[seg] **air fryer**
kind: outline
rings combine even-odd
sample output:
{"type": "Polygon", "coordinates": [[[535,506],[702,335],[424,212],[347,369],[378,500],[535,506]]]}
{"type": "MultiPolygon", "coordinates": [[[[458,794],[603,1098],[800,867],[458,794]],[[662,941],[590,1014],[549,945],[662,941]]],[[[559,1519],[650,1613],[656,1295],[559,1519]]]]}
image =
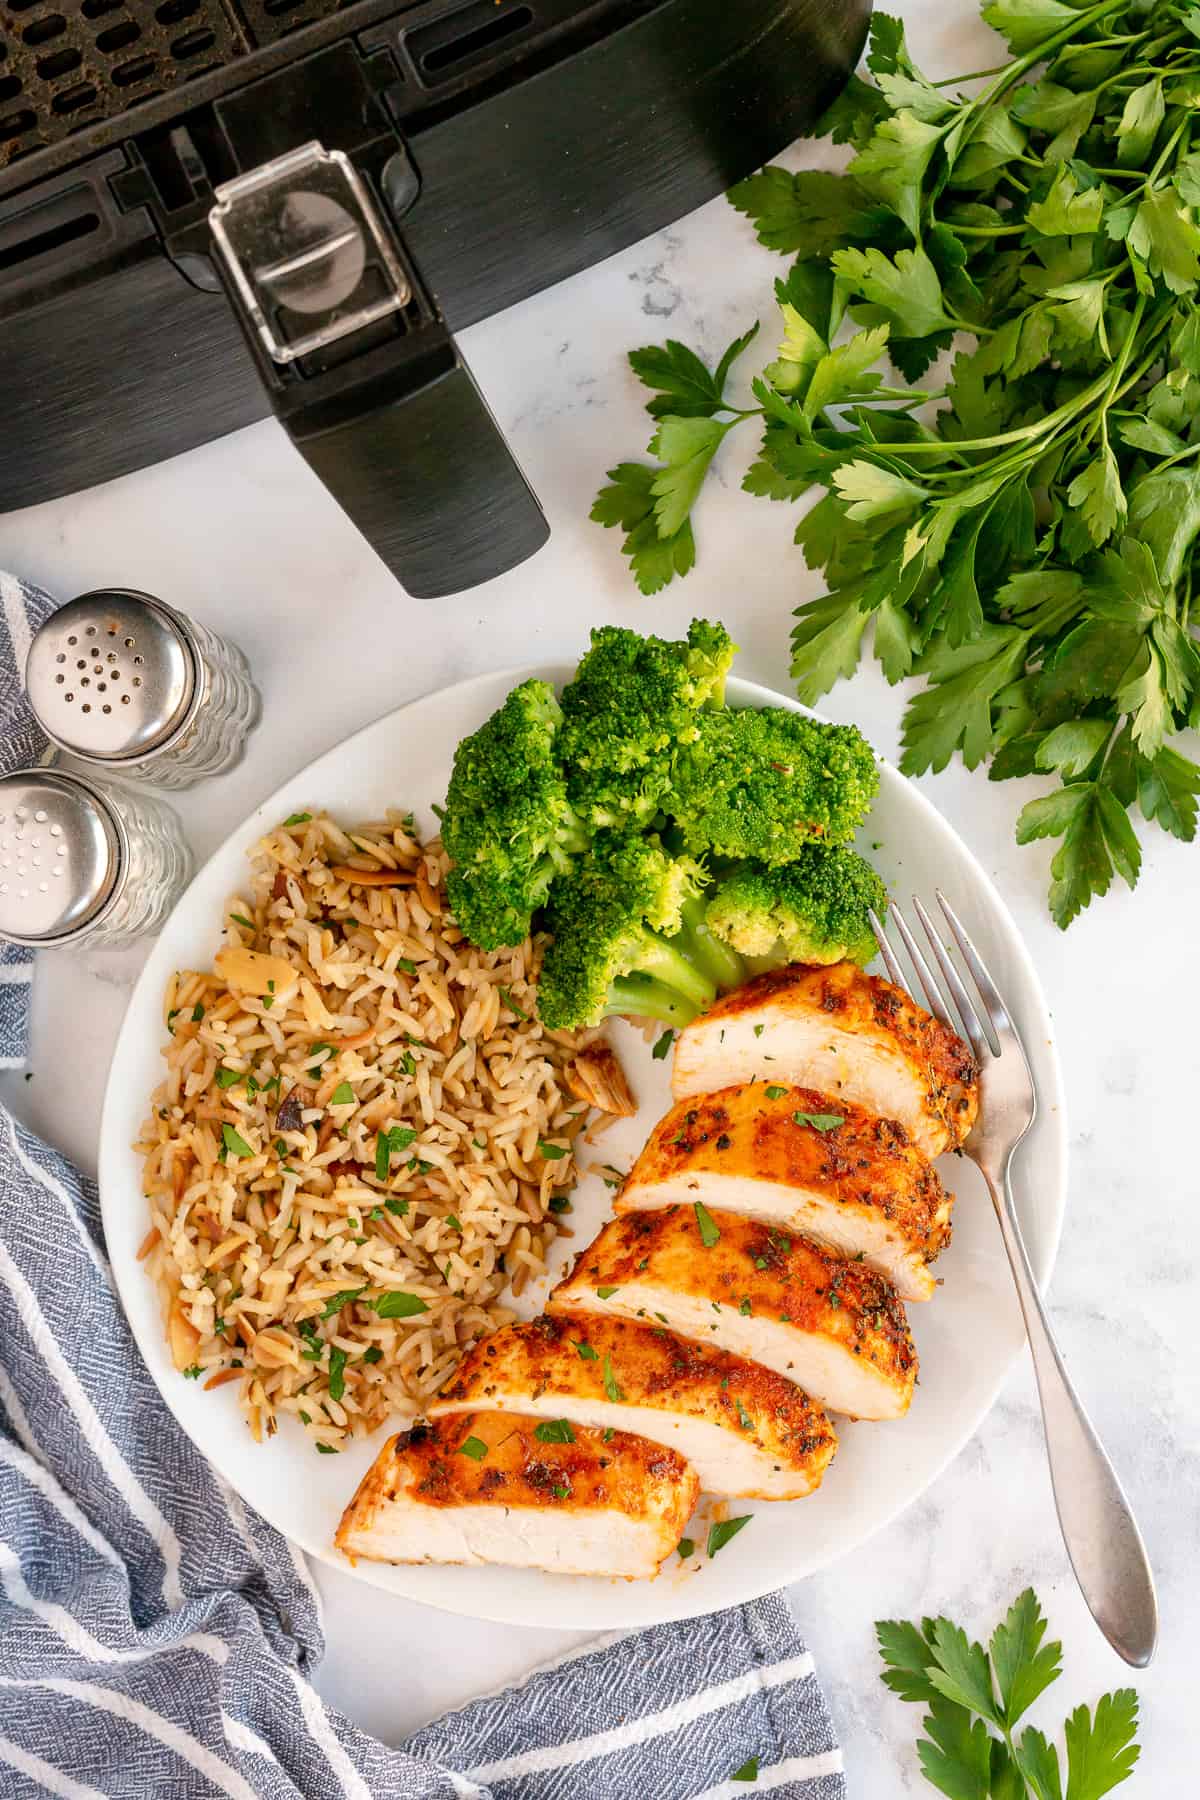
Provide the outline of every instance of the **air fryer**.
{"type": "Polygon", "coordinates": [[[274,412],[302,455],[410,593],[429,597],[461,590],[511,568],[545,542],[548,524],[459,352],[454,332],[608,256],[697,206],[777,153],[822,111],[858,59],[870,3],[866,0],[332,0],[0,0],[0,505],[10,509],[53,498],[176,454],[274,412]]]}

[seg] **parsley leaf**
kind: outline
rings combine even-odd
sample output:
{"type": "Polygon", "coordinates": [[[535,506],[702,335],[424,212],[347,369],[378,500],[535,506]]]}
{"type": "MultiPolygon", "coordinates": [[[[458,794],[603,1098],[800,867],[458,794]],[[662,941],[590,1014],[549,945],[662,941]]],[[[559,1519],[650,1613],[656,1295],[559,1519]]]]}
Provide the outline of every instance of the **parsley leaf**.
{"type": "Polygon", "coordinates": [[[1127,1688],[1101,1698],[1093,1713],[1081,1705],[1065,1721],[1068,1773],[1065,1797],[1058,1751],[1040,1730],[1028,1726],[1017,1739],[1013,1726],[1061,1672],[1061,1645],[1044,1642],[1046,1622],[1032,1589],[1020,1594],[992,1635],[987,1651],[946,1618],[914,1623],[881,1620],[876,1627],[885,1684],[902,1699],[927,1708],[917,1755],[929,1783],[952,1800],[1047,1800],[1098,1800],[1132,1773],[1137,1757],[1137,1696],[1127,1688]]]}
{"type": "Polygon", "coordinates": [[[700,1202],[694,1202],[694,1209],[702,1245],[706,1248],[713,1248],[720,1239],[720,1231],[707,1208],[700,1202]]]}
{"type": "Polygon", "coordinates": [[[611,1354],[606,1351],[603,1364],[603,1379],[606,1396],[612,1403],[621,1403],[625,1397],[624,1393],[616,1379],[613,1369],[611,1354]]]}
{"type": "Polygon", "coordinates": [[[734,1518],[715,1522],[710,1527],[707,1542],[707,1554],[711,1559],[748,1524],[753,1515],[742,1515],[734,1518]]]}

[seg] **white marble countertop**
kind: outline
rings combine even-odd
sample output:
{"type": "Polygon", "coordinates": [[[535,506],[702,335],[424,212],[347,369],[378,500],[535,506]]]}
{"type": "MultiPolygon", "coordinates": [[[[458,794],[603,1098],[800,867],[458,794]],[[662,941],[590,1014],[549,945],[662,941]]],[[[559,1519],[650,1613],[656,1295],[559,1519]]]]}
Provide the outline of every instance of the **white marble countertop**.
{"type": "MultiPolygon", "coordinates": [[[[539,556],[503,579],[451,601],[413,602],[398,587],[271,423],[82,496],[0,518],[0,564],[64,597],[110,582],[151,590],[239,641],[263,687],[265,718],[241,767],[178,798],[192,846],[201,859],[284,777],[379,712],[480,670],[544,657],[575,658],[591,625],[610,620],[673,635],[697,612],[725,618],[742,647],[739,672],[786,691],[790,609],[820,590],[789,541],[795,514],[737,491],[751,445],[731,441],[698,515],[699,568],[653,601],[635,594],[609,534],[585,519],[605,467],[644,448],[648,425],[622,353],[670,333],[712,353],[768,308],[776,262],[720,200],[654,239],[466,334],[464,350],[547,511],[554,536],[539,556]]],[[[1181,1166],[1180,1127],[1196,1097],[1194,1035],[1185,1009],[1197,974],[1195,906],[1200,854],[1154,832],[1138,896],[1118,890],[1061,937],[1044,911],[1048,848],[1016,849],[1011,822],[1031,783],[994,786],[957,768],[921,783],[998,882],[1031,946],[1054,1012],[1072,1122],[1070,1202],[1051,1298],[1065,1354],[1131,1494],[1157,1571],[1164,1624],[1158,1662],[1135,1681],[1143,1702],[1143,1764],[1127,1792],[1163,1800],[1194,1793],[1195,1707],[1187,1671],[1200,1630],[1200,1362],[1189,1359],[1197,1287],[1196,1182],[1181,1166]]],[[[929,1794],[911,1752],[920,1713],[880,1687],[872,1621],[945,1611],[984,1635],[1018,1590],[1034,1582],[1065,1647],[1065,1675],[1035,1716],[1054,1729],[1069,1708],[1129,1678],[1094,1628],[1075,1589],[1054,1519],[1031,1369],[1023,1357],[978,1435],[919,1503],[857,1553],[797,1587],[791,1596],[825,1681],[843,1744],[853,1800],[929,1794]]],[[[437,1710],[518,1674],[575,1640],[570,1635],[474,1624],[392,1600],[322,1568],[329,1643],[321,1690],[364,1725],[393,1742],[437,1710]]],[[[92,1169],[107,1065],[141,954],[79,951],[40,959],[29,1076],[0,1076],[0,1097],[34,1127],[92,1169]]],[[[919,0],[906,8],[914,48],[929,68],[971,67],[985,38],[967,4],[950,13],[919,0]]],[[[870,667],[824,703],[832,716],[857,722],[887,756],[896,756],[903,698],[870,667]]]]}

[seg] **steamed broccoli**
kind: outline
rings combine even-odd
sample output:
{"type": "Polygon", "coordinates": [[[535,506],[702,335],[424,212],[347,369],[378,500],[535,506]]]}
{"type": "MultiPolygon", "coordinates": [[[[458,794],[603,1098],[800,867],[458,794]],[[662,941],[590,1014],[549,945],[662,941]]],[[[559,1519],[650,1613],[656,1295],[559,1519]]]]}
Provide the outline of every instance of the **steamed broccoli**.
{"type": "MultiPolygon", "coordinates": [[[[596,1024],[609,1014],[634,1014],[682,1026],[714,1000],[717,982],[694,953],[698,943],[695,926],[684,923],[685,908],[694,914],[700,879],[694,864],[670,857],[653,837],[627,837],[615,832],[598,834],[589,854],[553,883],[545,921],[554,937],[545,954],[538,989],[538,1013],[551,1030],[596,1024]]],[[[719,951],[709,938],[702,948],[719,951]]]]}
{"type": "Polygon", "coordinates": [[[672,760],[676,747],[697,737],[696,719],[702,708],[723,706],[725,679],[735,648],[722,626],[693,620],[686,641],[668,641],[612,626],[592,631],[591,646],[562,696],[563,719],[558,750],[567,771],[569,797],[577,812],[594,827],[649,825],[659,810],[670,787],[672,760]]]}
{"type": "Polygon", "coordinates": [[[553,877],[588,846],[589,836],[569,803],[556,741],[562,716],[554,691],[543,681],[529,680],[511,692],[499,710],[478,730],[459,744],[447,796],[442,835],[453,864],[447,879],[447,894],[454,913],[468,939],[486,949],[520,943],[530,932],[533,915],[545,902],[553,877]]]}
{"type": "Polygon", "coordinates": [[[792,862],[809,842],[840,843],[850,838],[870,807],[878,785],[878,772],[870,746],[855,727],[825,724],[779,707],[702,713],[698,718],[696,739],[676,755],[669,808],[689,850],[777,865],[792,862]]]}
{"type": "Polygon", "coordinates": [[[847,846],[810,844],[788,865],[771,869],[746,863],[717,885],[706,905],[707,924],[717,937],[754,962],[827,964],[849,958],[866,967],[877,949],[868,913],[872,908],[882,921],[888,902],[883,882],[864,859],[847,846]]]}

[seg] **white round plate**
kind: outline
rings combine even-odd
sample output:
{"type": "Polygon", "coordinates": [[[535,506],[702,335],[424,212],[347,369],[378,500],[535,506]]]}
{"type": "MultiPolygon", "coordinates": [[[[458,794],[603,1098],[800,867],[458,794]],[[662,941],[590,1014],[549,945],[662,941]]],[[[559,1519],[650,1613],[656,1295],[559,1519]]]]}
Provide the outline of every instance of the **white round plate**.
{"type": "MultiPolygon", "coordinates": [[[[307,1438],[286,1420],[273,1440],[257,1447],[243,1423],[232,1387],[206,1393],[174,1372],[165,1346],[156,1294],[136,1255],[147,1226],[134,1141],[161,1070],[161,996],[175,968],[205,966],[219,946],[224,901],[246,881],[246,853],[266,830],[295,810],[327,809],[347,823],[381,815],[388,805],[414,809],[422,826],[432,826],[431,804],[443,798],[455,748],[527,674],[562,683],[570,672],[558,667],[487,675],[413,702],[361,731],[295,776],[257,809],[203,867],[174,910],[141,975],[124,1022],[108,1084],[102,1123],[100,1178],[104,1226],[120,1293],[141,1352],[172,1412],[201,1451],[250,1504],[308,1553],[346,1569],[331,1540],[342,1510],[387,1432],[331,1458],[316,1457],[307,1438]]],[[[838,1422],[840,1449],[823,1486],[814,1497],[791,1503],[729,1503],[729,1512],[757,1515],[714,1559],[691,1573],[673,1558],[654,1581],[636,1582],[488,1568],[394,1567],[360,1562],[354,1572],[363,1582],[455,1613],[501,1621],[579,1629],[629,1627],[716,1610],[784,1586],[843,1556],[920,1496],[983,1420],[1023,1339],[1019,1312],[990,1204],[973,1164],[950,1158],[941,1172],[958,1196],[953,1245],[937,1266],[944,1282],[933,1303],[909,1307],[922,1374],[908,1418],[894,1424],[838,1422]]],[[[1066,1128],[1060,1075],[1043,993],[1013,921],[979,864],[927,800],[885,763],[878,800],[863,832],[864,846],[897,899],[942,887],[972,931],[1020,1028],[1037,1080],[1041,1110],[1013,1171],[1018,1207],[1034,1269],[1044,1282],[1056,1250],[1066,1191],[1066,1128]]],[[[639,1102],[639,1114],[605,1133],[596,1157],[627,1169],[668,1100],[668,1063],[653,1061],[643,1038],[619,1021],[614,1036],[639,1102]]],[[[610,1193],[595,1176],[583,1178],[574,1194],[573,1242],[560,1244],[551,1280],[608,1216],[610,1193]]],[[[734,704],[796,704],[736,679],[728,695],[734,704]]],[[[524,1297],[539,1311],[545,1286],[524,1297]]],[[[707,1530],[703,1516],[691,1533],[701,1543],[707,1530]]]]}

